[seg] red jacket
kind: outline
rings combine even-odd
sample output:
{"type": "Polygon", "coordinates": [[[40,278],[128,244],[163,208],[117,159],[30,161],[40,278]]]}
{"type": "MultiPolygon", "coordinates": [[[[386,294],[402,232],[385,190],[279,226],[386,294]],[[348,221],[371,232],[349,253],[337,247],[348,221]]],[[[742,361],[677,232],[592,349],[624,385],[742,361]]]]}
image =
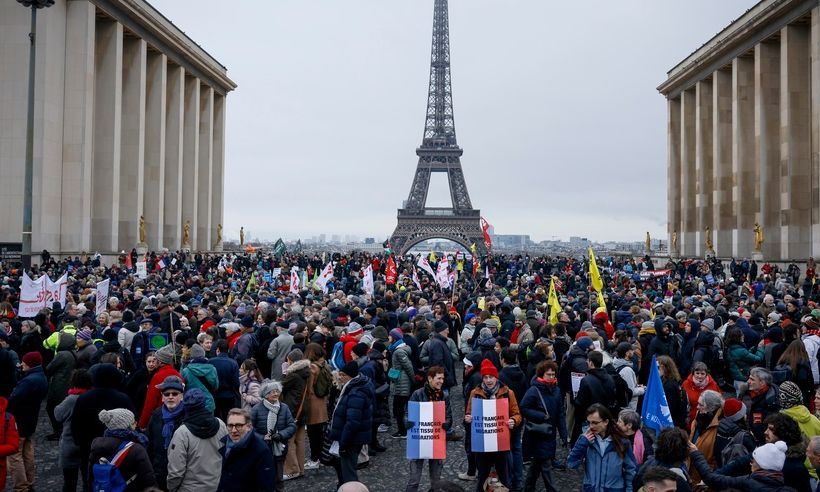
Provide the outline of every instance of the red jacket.
{"type": "Polygon", "coordinates": [[[160,407],[162,403],[162,396],[160,390],[156,389],[156,385],[161,384],[167,376],[176,376],[183,379],[179,372],[176,370],[172,364],[166,364],[159,368],[152,377],[148,385],[145,401],[138,425],[139,429],[146,429],[148,425],[153,410],[160,407]]]}
{"type": "Polygon", "coordinates": [[[6,457],[17,452],[19,447],[19,437],[14,416],[6,411],[7,409],[8,401],[5,397],[0,397],[0,490],[5,490],[6,480],[6,457]]]}
{"type": "Polygon", "coordinates": [[[689,418],[688,422],[693,422],[697,411],[697,405],[699,397],[705,390],[712,390],[721,393],[721,390],[715,381],[711,376],[707,375],[708,381],[706,387],[700,390],[694,383],[692,374],[690,374],[682,385],[683,388],[686,392],[689,402],[690,409],[689,410],[689,418]]]}
{"type": "Polygon", "coordinates": [[[358,344],[358,340],[355,337],[347,335],[340,336],[340,341],[343,342],[343,352],[345,363],[352,361],[352,357],[351,352],[353,347],[358,344]]]}

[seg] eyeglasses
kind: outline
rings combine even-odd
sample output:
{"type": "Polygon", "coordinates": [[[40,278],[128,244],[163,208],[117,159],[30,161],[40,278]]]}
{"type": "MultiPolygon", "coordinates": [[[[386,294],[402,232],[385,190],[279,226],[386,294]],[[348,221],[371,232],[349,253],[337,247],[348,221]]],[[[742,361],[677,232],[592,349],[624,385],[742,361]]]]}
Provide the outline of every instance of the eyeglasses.
{"type": "Polygon", "coordinates": [[[229,423],[225,425],[228,427],[226,428],[233,429],[241,429],[241,428],[246,426],[247,425],[246,423],[242,423],[234,424],[229,423]]]}
{"type": "Polygon", "coordinates": [[[181,395],[181,393],[179,392],[174,391],[170,391],[168,392],[164,392],[162,395],[165,397],[175,397],[181,395]]]}

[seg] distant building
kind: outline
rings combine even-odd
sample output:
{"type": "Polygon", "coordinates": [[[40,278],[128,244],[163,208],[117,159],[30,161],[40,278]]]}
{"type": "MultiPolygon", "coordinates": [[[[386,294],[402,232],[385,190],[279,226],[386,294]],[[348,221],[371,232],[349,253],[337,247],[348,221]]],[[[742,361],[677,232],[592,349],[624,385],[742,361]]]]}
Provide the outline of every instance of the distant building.
{"type": "Polygon", "coordinates": [[[364,244],[375,244],[375,238],[369,237],[364,239],[364,244]]]}
{"type": "Polygon", "coordinates": [[[569,243],[570,247],[575,248],[587,248],[592,244],[587,238],[572,236],[569,239],[569,243]]]}

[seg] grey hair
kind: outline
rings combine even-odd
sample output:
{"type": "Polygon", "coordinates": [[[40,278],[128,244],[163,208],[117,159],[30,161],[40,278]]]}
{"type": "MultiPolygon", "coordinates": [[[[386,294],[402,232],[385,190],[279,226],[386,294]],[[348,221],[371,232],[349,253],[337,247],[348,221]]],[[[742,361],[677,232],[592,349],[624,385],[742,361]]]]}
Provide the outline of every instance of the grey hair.
{"type": "Polygon", "coordinates": [[[624,409],[619,412],[618,417],[623,422],[628,425],[634,430],[639,430],[641,426],[641,418],[639,414],[635,411],[630,409],[624,409]]]}
{"type": "Polygon", "coordinates": [[[722,396],[718,392],[711,390],[707,390],[702,393],[701,397],[705,405],[709,412],[712,412],[722,408],[723,402],[722,396]]]}
{"type": "Polygon", "coordinates": [[[820,436],[815,436],[811,438],[809,445],[809,449],[811,449],[814,454],[819,455],[820,455],[820,436]]]}
{"type": "Polygon", "coordinates": [[[755,367],[750,370],[750,377],[754,376],[762,381],[768,385],[771,385],[773,381],[771,372],[764,368],[759,367],[755,367]]]}
{"type": "Polygon", "coordinates": [[[700,371],[705,372],[708,374],[709,372],[708,366],[703,362],[702,361],[698,361],[693,363],[691,371],[692,373],[700,371]]]}
{"type": "Polygon", "coordinates": [[[271,380],[263,381],[260,387],[260,396],[264,398],[273,391],[278,391],[280,394],[282,391],[282,385],[279,381],[271,380]]]}

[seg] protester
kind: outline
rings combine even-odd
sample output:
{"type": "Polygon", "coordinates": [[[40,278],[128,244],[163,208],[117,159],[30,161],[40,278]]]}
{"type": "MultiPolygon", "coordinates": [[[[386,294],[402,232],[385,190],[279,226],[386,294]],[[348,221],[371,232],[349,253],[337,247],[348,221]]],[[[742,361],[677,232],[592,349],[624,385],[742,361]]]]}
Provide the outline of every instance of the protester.
{"type": "Polygon", "coordinates": [[[306,426],[309,446],[309,459],[305,462],[304,470],[318,469],[320,465],[319,461],[324,440],[324,433],[328,418],[328,400],[333,384],[333,377],[325,358],[324,348],[319,343],[310,343],[306,346],[305,355],[306,359],[310,361],[311,381],[307,388],[308,398],[305,422],[306,426]]]}
{"type": "Polygon", "coordinates": [[[216,408],[215,415],[222,420],[226,421],[229,410],[241,404],[241,399],[239,391],[240,386],[239,377],[239,364],[228,356],[228,345],[226,340],[220,339],[215,345],[216,357],[210,358],[207,362],[216,368],[219,385],[214,394],[213,393],[216,408]]]}
{"type": "Polygon", "coordinates": [[[277,483],[271,450],[262,438],[253,430],[250,415],[246,410],[236,408],[229,410],[226,426],[228,434],[220,439],[222,446],[218,449],[222,459],[221,474],[217,492],[242,492],[252,490],[262,492],[273,492],[277,483]]]}
{"type": "Polygon", "coordinates": [[[254,358],[249,358],[244,361],[240,367],[240,392],[242,403],[241,408],[250,411],[255,405],[261,401],[261,397],[259,393],[260,388],[263,378],[254,358]]]}
{"type": "Polygon", "coordinates": [[[552,476],[552,465],[556,455],[558,436],[566,446],[568,437],[566,425],[566,413],[562,396],[557,385],[557,365],[552,361],[542,361],[536,369],[536,375],[531,387],[527,390],[519,405],[522,417],[526,420],[523,442],[523,456],[532,460],[524,485],[523,490],[534,490],[539,477],[543,480],[545,488],[548,492],[555,491],[552,476]]]}
{"type": "MultiPolygon", "coordinates": [[[[430,402],[443,401],[445,405],[445,419],[442,423],[443,430],[447,431],[452,426],[452,412],[449,395],[444,392],[445,370],[442,366],[432,366],[427,370],[425,386],[412,393],[409,402],[430,402]]],[[[443,467],[443,460],[429,459],[411,459],[409,465],[409,476],[406,491],[411,492],[418,491],[424,464],[427,460],[431,483],[440,480],[443,467]]],[[[411,429],[420,423],[407,420],[406,428],[411,429]]]]}
{"type": "Polygon", "coordinates": [[[290,410],[296,423],[296,432],[288,439],[287,454],[285,462],[283,479],[287,481],[304,476],[306,424],[306,418],[310,410],[310,403],[309,392],[312,382],[312,376],[309,360],[305,358],[302,350],[295,348],[286,357],[287,366],[282,383],[282,401],[290,410]]]}
{"type": "Polygon", "coordinates": [[[261,386],[260,391],[261,401],[251,410],[251,419],[254,431],[261,436],[270,448],[273,458],[275,485],[274,490],[280,492],[284,490],[284,468],[290,442],[297,430],[297,424],[288,405],[280,400],[282,392],[282,384],[276,381],[266,380],[261,386]]]}
{"type": "Polygon", "coordinates": [[[174,360],[176,356],[172,345],[167,345],[156,351],[155,355],[158,365],[158,369],[152,376],[149,382],[144,405],[140,414],[138,425],[140,429],[146,429],[152,413],[155,409],[160,407],[162,403],[161,391],[157,388],[168,376],[175,376],[181,379],[183,378],[174,366],[174,360]]]}
{"type": "MultiPolygon", "coordinates": [[[[19,436],[15,419],[13,415],[7,411],[8,405],[8,400],[4,397],[0,395],[0,418],[2,418],[2,422],[0,422],[0,490],[5,490],[6,482],[7,458],[12,455],[18,452],[20,445],[19,436]]],[[[66,470],[66,465],[72,464],[61,462],[63,469],[66,470]]],[[[76,490],[76,471],[75,473],[74,490],[76,490]]],[[[64,471],[64,482],[67,482],[64,471]]]]}
{"type": "Polygon", "coordinates": [[[695,420],[698,408],[697,407],[700,396],[704,391],[709,390],[720,393],[720,389],[718,385],[709,373],[709,369],[705,363],[699,361],[692,364],[691,372],[682,385],[688,397],[689,411],[687,420],[690,424],[695,420]]]}
{"type": "Polygon", "coordinates": [[[147,437],[135,430],[136,426],[133,411],[122,408],[116,408],[111,410],[101,410],[98,415],[99,420],[106,428],[102,437],[96,437],[91,444],[89,458],[90,467],[88,472],[94,483],[93,490],[97,490],[102,484],[97,481],[93,469],[94,465],[100,463],[101,459],[112,461],[115,455],[122,451],[124,457],[119,463],[117,467],[127,483],[126,491],[141,491],[157,485],[151,463],[146,450],[147,444],[147,437]]]}
{"type": "Polygon", "coordinates": [[[148,439],[148,446],[147,451],[150,458],[157,482],[160,488],[167,489],[168,456],[172,438],[177,428],[182,424],[184,415],[183,401],[184,383],[179,377],[169,376],[156,387],[162,394],[162,405],[152,412],[146,432],[148,439]]]}
{"type": "Polygon", "coordinates": [[[631,490],[636,471],[635,459],[629,442],[619,430],[608,409],[603,404],[595,403],[586,410],[586,417],[589,427],[587,431],[579,437],[572,450],[567,461],[567,467],[576,468],[584,463],[584,469],[583,490],[593,492],[602,492],[606,490],[631,490]]]}
{"type": "Polygon", "coordinates": [[[38,352],[29,352],[22,357],[22,367],[23,376],[14,389],[8,399],[7,411],[15,417],[19,439],[19,447],[16,453],[9,455],[7,459],[9,473],[14,483],[14,492],[25,492],[34,487],[36,466],[35,461],[34,435],[36,430],[40,407],[48,392],[48,383],[42,367],[42,355],[38,352]]]}
{"type": "Polygon", "coordinates": [[[66,398],[54,408],[54,417],[62,425],[62,434],[60,438],[60,464],[63,474],[63,492],[76,492],[81,463],[80,449],[75,442],[72,432],[71,422],[73,417],[75,404],[79,396],[89,391],[93,385],[89,372],[84,369],[75,369],[72,373],[69,382],[69,387],[66,398]]]}
{"type": "Polygon", "coordinates": [[[206,408],[213,413],[216,407],[213,394],[219,389],[219,379],[217,373],[216,367],[209,363],[206,357],[204,348],[198,344],[193,344],[190,350],[190,360],[187,366],[182,369],[181,374],[182,379],[186,382],[189,389],[200,389],[205,399],[206,408]]]}
{"type": "Polygon", "coordinates": [[[743,396],[742,401],[748,410],[747,421],[757,443],[764,443],[764,433],[766,429],[765,419],[770,415],[778,412],[780,408],[779,397],[779,387],[772,384],[772,374],[767,370],[756,366],[749,371],[748,384],[747,392],[743,396]]]}
{"type": "Polygon", "coordinates": [[[68,395],[70,379],[77,364],[77,356],[73,351],[75,347],[75,338],[69,334],[64,332],[59,334],[55,356],[45,368],[45,373],[48,378],[48,390],[46,402],[46,411],[52,426],[52,433],[47,436],[47,440],[53,441],[59,438],[62,433],[62,426],[53,411],[68,395]]]}
{"type": "MultiPolygon", "coordinates": [[[[714,451],[719,423],[722,416],[722,410],[724,403],[720,393],[710,390],[706,390],[700,396],[697,405],[697,411],[695,419],[691,423],[689,435],[689,440],[695,443],[706,459],[710,467],[715,468],[718,462],[717,458],[714,451]]],[[[696,483],[700,482],[697,473],[693,473],[693,481],[696,483]]]]}
{"type": "Polygon", "coordinates": [[[654,454],[653,443],[649,431],[642,430],[641,425],[641,416],[633,410],[627,408],[621,411],[618,415],[617,426],[630,442],[632,446],[633,452],[636,462],[636,466],[642,465],[648,458],[654,454]]]}
{"type": "Polygon", "coordinates": [[[637,490],[649,484],[651,480],[649,476],[650,470],[659,468],[668,470],[675,475],[670,477],[677,483],[675,489],[679,492],[687,492],[692,490],[691,483],[693,482],[687,462],[689,454],[688,447],[689,441],[686,432],[677,427],[670,427],[662,430],[657,437],[657,448],[653,454],[647,458],[646,462],[637,469],[633,484],[633,489],[637,490]]]}
{"type": "Polygon", "coordinates": [[[391,378],[391,393],[393,397],[392,412],[397,424],[397,430],[391,437],[403,440],[406,436],[405,417],[406,407],[410,397],[413,382],[415,377],[415,373],[411,358],[411,348],[404,340],[404,335],[398,327],[389,332],[389,343],[388,350],[391,355],[391,363],[392,367],[390,373],[395,375],[391,378]]]}
{"type": "Polygon", "coordinates": [[[340,393],[330,421],[329,434],[331,441],[336,443],[339,458],[334,464],[337,474],[337,482],[338,486],[350,481],[357,481],[357,458],[363,446],[370,442],[372,429],[373,407],[375,400],[375,393],[371,383],[367,377],[359,374],[359,366],[352,360],[339,371],[338,378],[340,393]]]}

